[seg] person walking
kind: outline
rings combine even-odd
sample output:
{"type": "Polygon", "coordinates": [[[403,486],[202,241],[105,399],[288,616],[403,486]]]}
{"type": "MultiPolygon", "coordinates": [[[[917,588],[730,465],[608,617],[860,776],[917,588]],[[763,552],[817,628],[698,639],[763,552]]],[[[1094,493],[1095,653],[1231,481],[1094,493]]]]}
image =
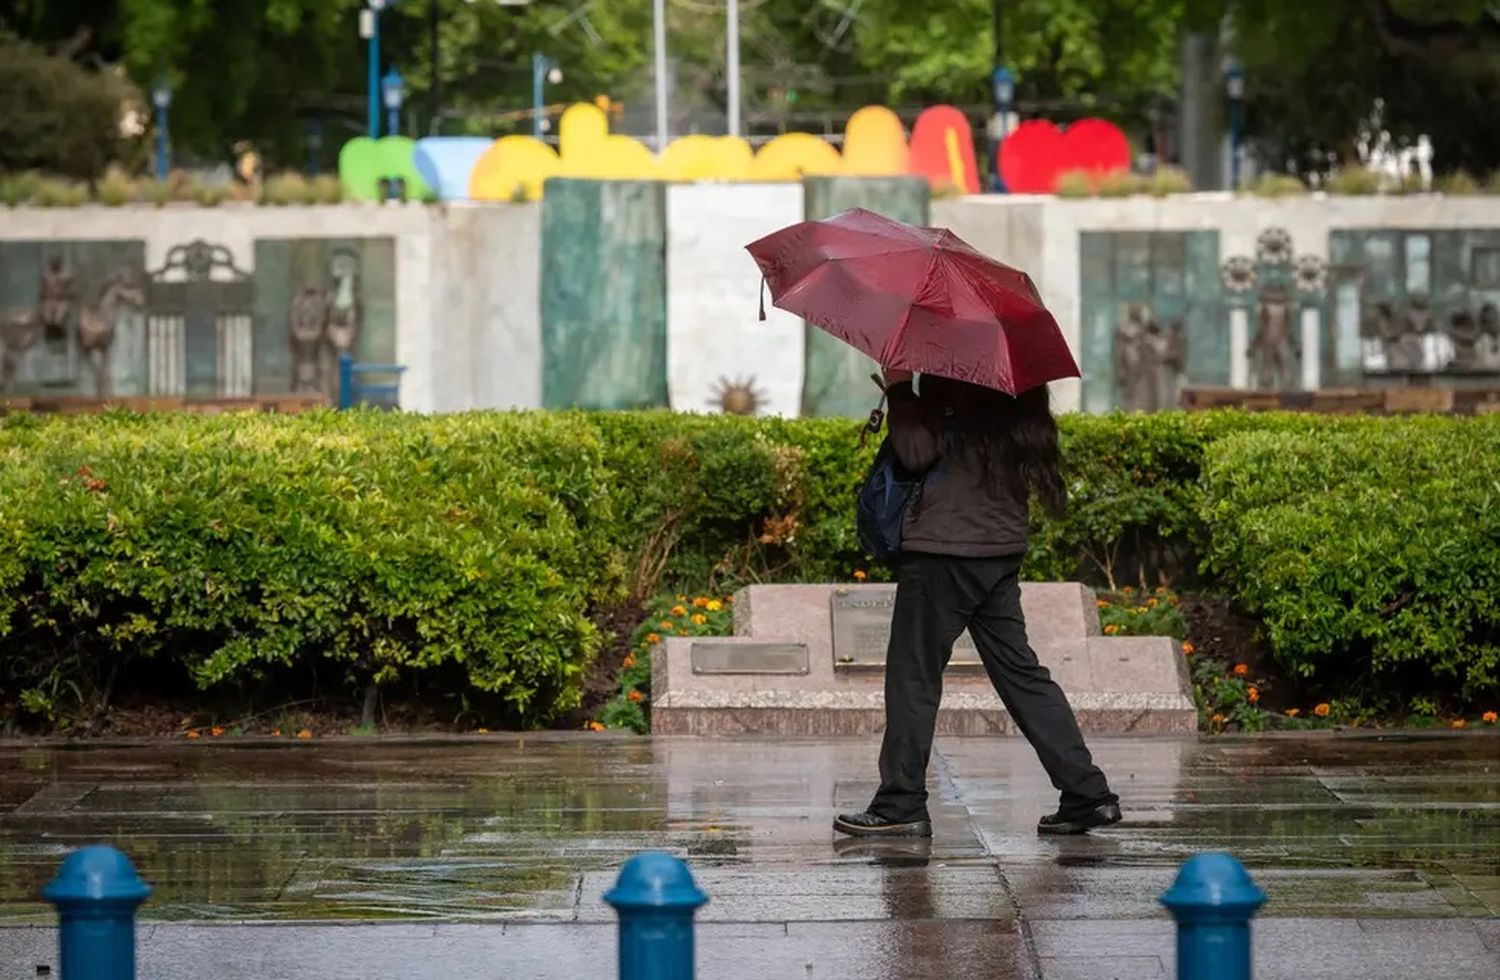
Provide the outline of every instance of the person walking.
{"type": "Polygon", "coordinates": [[[1028,643],[1020,595],[1019,572],[1027,546],[1029,502],[1034,498],[1059,517],[1066,505],[1057,430],[1045,384],[1014,396],[994,389],[924,374],[918,392],[908,371],[885,370],[889,406],[889,438],[900,465],[922,476],[922,487],[903,518],[895,604],[885,675],[885,730],[879,759],[880,787],[866,810],[837,816],[834,830],[853,836],[931,836],[926,777],[946,669],[954,643],[966,628],[973,638],[986,671],[1008,712],[1034,749],[1061,798],[1057,812],[1040,818],[1039,834],[1076,834],[1121,821],[1119,800],[1092,759],[1068,701],[1028,643]]]}

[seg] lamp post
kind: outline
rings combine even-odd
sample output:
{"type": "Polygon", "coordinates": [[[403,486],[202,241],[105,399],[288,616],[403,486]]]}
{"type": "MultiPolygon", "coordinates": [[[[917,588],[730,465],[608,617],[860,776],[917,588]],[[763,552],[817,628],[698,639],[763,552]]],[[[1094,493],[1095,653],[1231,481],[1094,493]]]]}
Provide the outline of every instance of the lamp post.
{"type": "Polygon", "coordinates": [[[1240,184],[1242,128],[1243,124],[1244,71],[1237,61],[1231,61],[1225,71],[1226,92],[1228,99],[1230,134],[1230,190],[1238,191],[1240,184]]]}
{"type": "Polygon", "coordinates": [[[659,155],[665,150],[669,136],[667,60],[666,49],[666,23],[665,0],[653,0],[653,56],[655,80],[655,104],[656,150],[659,155]]]}
{"type": "Polygon", "coordinates": [[[533,134],[536,139],[541,139],[545,129],[544,89],[546,84],[559,84],[563,79],[563,73],[557,62],[540,52],[535,52],[532,57],[533,91],[533,134]]]}
{"type": "Polygon", "coordinates": [[[155,165],[157,179],[162,182],[167,179],[170,167],[168,135],[168,113],[173,99],[173,90],[166,81],[162,79],[152,88],[152,102],[155,110],[156,132],[156,142],[155,165]]]}
{"type": "Polygon", "coordinates": [[[367,115],[368,133],[371,138],[378,138],[380,134],[380,51],[379,18],[382,11],[393,6],[399,0],[367,0],[367,7],[361,10],[359,20],[360,36],[367,41],[367,115]]]}
{"type": "Polygon", "coordinates": [[[387,114],[387,135],[396,135],[400,129],[399,116],[404,100],[404,80],[397,69],[393,68],[382,78],[381,87],[383,101],[387,114]]]}
{"type": "Polygon", "coordinates": [[[741,136],[741,83],[739,17],[739,0],[727,0],[727,32],[726,37],[727,59],[727,127],[729,136],[741,136]]]}
{"type": "Polygon", "coordinates": [[[995,106],[995,120],[992,127],[993,141],[993,164],[992,187],[996,192],[1003,192],[1005,188],[1000,172],[1000,156],[1004,139],[1008,134],[1009,119],[1014,101],[1015,77],[1009,69],[1002,65],[996,67],[992,75],[992,90],[995,106]]]}

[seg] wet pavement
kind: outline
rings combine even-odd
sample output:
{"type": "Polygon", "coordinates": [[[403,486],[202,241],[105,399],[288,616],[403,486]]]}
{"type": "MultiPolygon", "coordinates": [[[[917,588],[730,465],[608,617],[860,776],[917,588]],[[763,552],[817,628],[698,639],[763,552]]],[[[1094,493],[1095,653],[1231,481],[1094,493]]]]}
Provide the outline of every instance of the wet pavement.
{"type": "Polygon", "coordinates": [[[583,977],[613,974],[614,916],[601,899],[626,857],[649,847],[684,855],[711,900],[698,916],[700,977],[827,977],[1152,978],[1172,975],[1174,934],[1156,900],[1185,858],[1204,850],[1233,851],[1272,897],[1256,927],[1257,976],[1376,979],[1500,975],[1500,738],[1489,735],[1383,738],[1320,735],[1252,739],[1096,738],[1092,748],[1127,804],[1127,823],[1083,839],[1038,839],[1033,826],[1055,797],[1025,743],[1015,739],[940,739],[933,763],[934,841],[876,845],[835,840],[828,823],[835,810],[863,807],[875,785],[873,740],[635,738],[554,734],[413,742],[354,739],[300,743],[198,742],[133,746],[0,744],[0,980],[35,977],[37,965],[55,965],[55,934],[37,892],[70,848],[103,839],[124,848],[157,892],[142,913],[143,978],[583,977]]]}

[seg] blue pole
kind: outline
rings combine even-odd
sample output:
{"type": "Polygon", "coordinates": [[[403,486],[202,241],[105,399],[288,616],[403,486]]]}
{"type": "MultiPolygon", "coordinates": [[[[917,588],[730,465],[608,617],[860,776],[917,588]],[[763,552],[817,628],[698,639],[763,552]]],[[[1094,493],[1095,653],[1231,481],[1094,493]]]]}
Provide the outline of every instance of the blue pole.
{"type": "Polygon", "coordinates": [[[368,129],[371,138],[378,138],[380,134],[380,90],[379,86],[380,66],[380,47],[379,32],[380,10],[371,7],[371,28],[367,51],[368,69],[368,129]]]}
{"type": "Polygon", "coordinates": [[[42,890],[43,897],[55,906],[59,917],[60,980],[135,980],[135,912],[151,892],[125,855],[109,846],[91,846],[75,851],[65,860],[54,879],[42,890]]]}
{"type": "Polygon", "coordinates": [[[339,370],[339,380],[338,407],[342,410],[351,408],[354,403],[354,359],[352,355],[343,351],[339,356],[338,366],[339,370]]]}
{"type": "Polygon", "coordinates": [[[170,164],[168,154],[168,136],[167,132],[168,118],[166,106],[158,104],[156,108],[156,176],[159,181],[165,181],[169,174],[170,164]]]}
{"type": "Polygon", "coordinates": [[[1242,864],[1228,853],[1199,854],[1183,864],[1173,886],[1159,899],[1175,919],[1178,927],[1177,960],[1177,980],[1250,980],[1252,973],[1250,921],[1267,899],[1266,893],[1255,884],[1242,864]]]}
{"type": "Polygon", "coordinates": [[[1231,132],[1230,189],[1236,192],[1240,187],[1241,155],[1240,149],[1242,139],[1243,117],[1243,101],[1240,97],[1231,98],[1230,107],[1230,122],[1231,132]]]}
{"type": "Polygon", "coordinates": [[[540,141],[544,133],[542,127],[544,107],[544,87],[546,71],[546,57],[540,53],[534,52],[532,58],[533,80],[533,136],[540,141]]]}
{"type": "Polygon", "coordinates": [[[615,887],[603,897],[617,912],[619,919],[618,980],[691,980],[694,976],[694,914],[709,898],[696,886],[688,868],[681,860],[663,852],[644,852],[634,857],[623,867],[615,887]]]}
{"type": "Polygon", "coordinates": [[[390,107],[387,111],[387,135],[397,135],[399,128],[399,109],[395,107],[390,107]]]}

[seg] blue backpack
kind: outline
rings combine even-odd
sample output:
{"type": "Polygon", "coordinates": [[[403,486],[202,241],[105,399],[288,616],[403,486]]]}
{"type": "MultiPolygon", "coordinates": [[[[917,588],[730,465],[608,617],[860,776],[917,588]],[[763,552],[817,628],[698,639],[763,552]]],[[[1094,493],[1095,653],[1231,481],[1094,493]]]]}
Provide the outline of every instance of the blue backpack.
{"type": "Polygon", "coordinates": [[[888,436],[882,443],[856,498],[856,530],[861,547],[877,561],[889,561],[901,553],[903,519],[919,497],[923,482],[923,474],[913,473],[901,465],[888,436]]]}

